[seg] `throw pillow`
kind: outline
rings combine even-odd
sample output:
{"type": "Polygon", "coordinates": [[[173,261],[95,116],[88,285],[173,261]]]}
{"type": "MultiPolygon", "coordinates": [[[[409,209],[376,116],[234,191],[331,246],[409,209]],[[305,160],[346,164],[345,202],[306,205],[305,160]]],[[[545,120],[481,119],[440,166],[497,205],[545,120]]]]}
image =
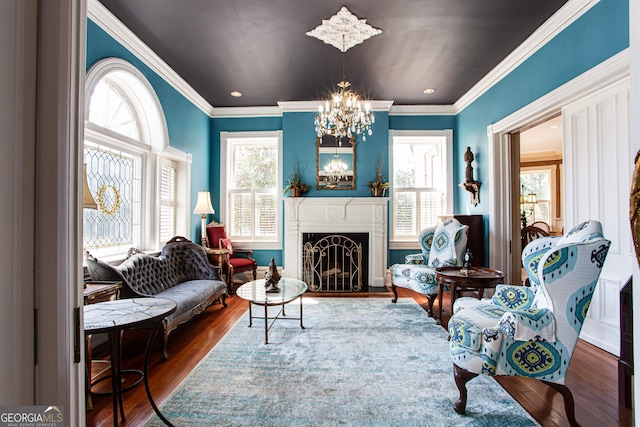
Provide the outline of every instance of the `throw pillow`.
{"type": "Polygon", "coordinates": [[[220,240],[220,248],[224,248],[228,249],[229,253],[229,257],[233,255],[233,252],[232,243],[230,239],[222,238],[220,240]]]}
{"type": "Polygon", "coordinates": [[[435,268],[442,266],[453,266],[457,265],[457,256],[455,250],[455,238],[458,231],[462,226],[456,219],[449,219],[438,225],[435,231],[429,255],[428,266],[435,268]]]}

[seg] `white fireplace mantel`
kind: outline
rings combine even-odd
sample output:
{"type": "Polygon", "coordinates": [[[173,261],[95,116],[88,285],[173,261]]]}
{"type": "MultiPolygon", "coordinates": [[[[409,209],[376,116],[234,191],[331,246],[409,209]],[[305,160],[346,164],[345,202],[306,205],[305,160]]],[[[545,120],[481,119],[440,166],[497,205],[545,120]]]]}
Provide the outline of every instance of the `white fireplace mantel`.
{"type": "Polygon", "coordinates": [[[284,199],[284,249],[283,258],[284,276],[302,279],[302,257],[303,233],[369,233],[368,275],[370,286],[379,287],[384,286],[384,280],[387,267],[387,234],[388,198],[382,197],[363,197],[359,198],[337,197],[326,198],[300,197],[284,199]]]}

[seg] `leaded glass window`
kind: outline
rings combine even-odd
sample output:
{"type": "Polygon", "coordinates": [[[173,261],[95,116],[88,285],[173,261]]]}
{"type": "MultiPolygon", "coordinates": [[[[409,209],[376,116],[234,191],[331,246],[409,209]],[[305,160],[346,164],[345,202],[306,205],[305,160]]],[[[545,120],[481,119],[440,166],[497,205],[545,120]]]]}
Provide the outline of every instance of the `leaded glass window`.
{"type": "Polygon", "coordinates": [[[139,223],[140,189],[140,179],[139,174],[141,158],[118,150],[85,142],[84,160],[87,165],[87,181],[91,192],[98,205],[98,210],[84,210],[84,244],[86,249],[103,248],[128,248],[135,245],[140,241],[135,229],[139,223]]]}

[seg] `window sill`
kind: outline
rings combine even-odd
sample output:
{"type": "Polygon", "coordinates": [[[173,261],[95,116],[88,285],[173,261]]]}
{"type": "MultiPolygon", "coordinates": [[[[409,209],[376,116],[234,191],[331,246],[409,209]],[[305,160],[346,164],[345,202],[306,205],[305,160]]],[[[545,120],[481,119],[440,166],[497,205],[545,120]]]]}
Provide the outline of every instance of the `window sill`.
{"type": "Polygon", "coordinates": [[[421,249],[419,243],[416,238],[416,241],[390,241],[389,244],[389,249],[392,250],[416,250],[420,251],[421,249]]]}

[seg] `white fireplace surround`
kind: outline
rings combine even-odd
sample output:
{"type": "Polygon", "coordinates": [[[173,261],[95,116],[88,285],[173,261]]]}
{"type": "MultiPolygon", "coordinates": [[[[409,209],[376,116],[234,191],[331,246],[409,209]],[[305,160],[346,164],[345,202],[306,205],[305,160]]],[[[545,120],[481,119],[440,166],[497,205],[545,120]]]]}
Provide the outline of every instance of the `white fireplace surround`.
{"type": "Polygon", "coordinates": [[[387,263],[387,235],[388,197],[363,197],[359,198],[339,197],[324,198],[304,197],[284,199],[284,229],[283,274],[287,277],[302,279],[302,259],[303,233],[368,233],[369,237],[368,272],[369,286],[383,287],[387,263]]]}

